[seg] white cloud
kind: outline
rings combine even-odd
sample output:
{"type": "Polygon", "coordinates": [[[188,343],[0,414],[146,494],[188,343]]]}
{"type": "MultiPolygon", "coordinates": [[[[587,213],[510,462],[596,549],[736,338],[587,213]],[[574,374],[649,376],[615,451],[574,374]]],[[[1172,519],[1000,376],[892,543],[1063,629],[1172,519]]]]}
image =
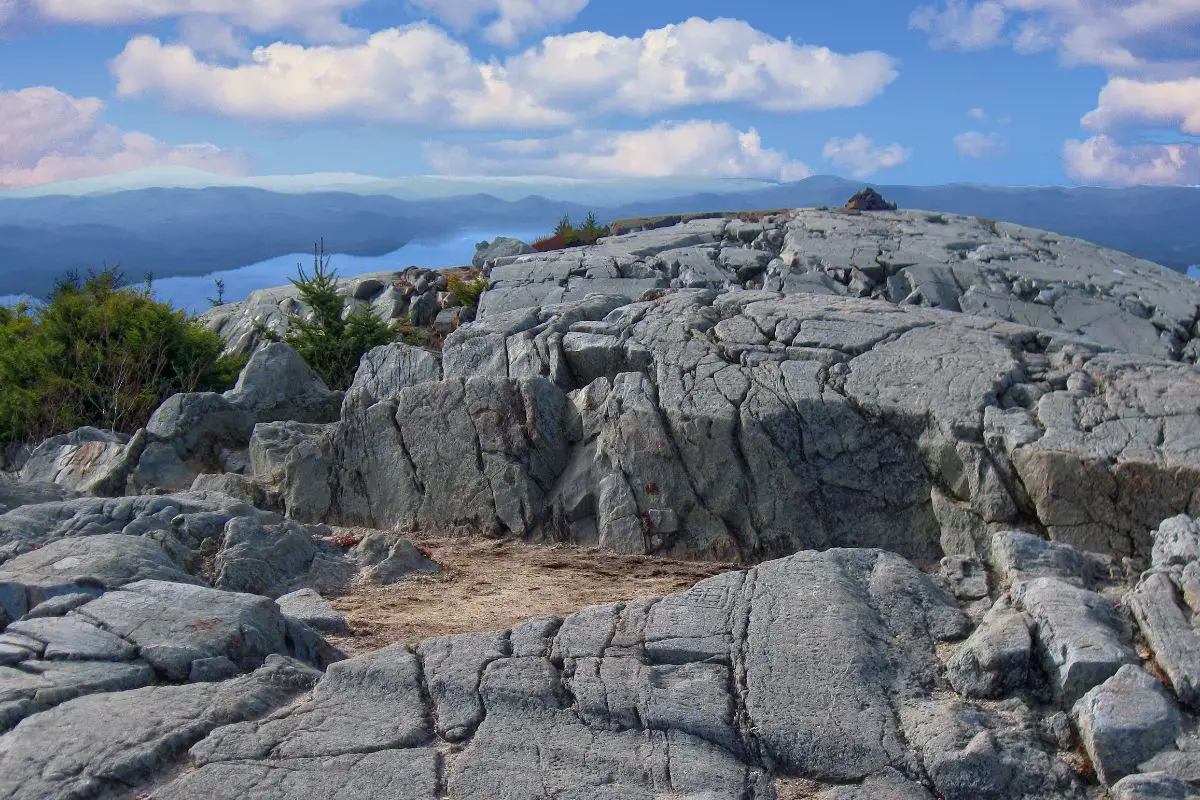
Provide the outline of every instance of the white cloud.
{"type": "Polygon", "coordinates": [[[1006,15],[1003,4],[990,0],[974,4],[957,0],[948,0],[943,10],[931,5],[920,6],[911,13],[909,19],[909,28],[929,33],[933,46],[940,48],[954,48],[966,50],[982,49],[993,46],[1001,41],[1006,15]]]}
{"type": "Polygon", "coordinates": [[[1200,136],[1200,77],[1175,81],[1149,82],[1118,77],[1110,79],[1100,92],[1097,108],[1085,114],[1081,121],[1084,126],[1101,133],[1132,125],[1145,125],[1178,128],[1186,135],[1200,136]]]}
{"type": "Polygon", "coordinates": [[[982,0],[946,0],[940,5],[921,5],[910,17],[910,28],[929,32],[932,46],[970,50],[1009,42],[1018,52],[1029,53],[1057,48],[1064,63],[1093,65],[1124,71],[1194,70],[1200,59],[1200,4],[1194,0],[982,0]],[[1017,20],[1015,30],[1005,32],[1007,20],[1017,20]],[[1183,54],[1181,59],[1173,64],[1169,53],[1183,54]]]}
{"type": "Polygon", "coordinates": [[[538,96],[583,108],[648,113],[704,103],[738,103],[776,111],[788,112],[860,106],[877,96],[897,75],[894,59],[876,50],[843,55],[824,48],[777,39],[737,19],[690,20],[647,31],[639,38],[617,37],[601,32],[581,32],[546,38],[540,46],[509,59],[505,64],[514,82],[536,88],[538,96]]]}
{"type": "Polygon", "coordinates": [[[764,145],[754,128],[742,132],[725,123],[699,120],[685,122],[664,122],[644,130],[602,133],[578,132],[550,138],[508,140],[468,146],[431,142],[426,145],[426,157],[434,171],[446,174],[524,174],[595,178],[693,176],[718,177],[746,177],[790,181],[812,174],[806,165],[764,145]]]}
{"type": "Polygon", "coordinates": [[[967,116],[973,119],[979,120],[983,120],[987,118],[987,112],[981,108],[973,108],[967,111],[967,116]]]}
{"type": "Polygon", "coordinates": [[[493,20],[483,29],[487,40],[507,46],[515,45],[521,36],[531,32],[545,30],[572,20],[588,5],[589,0],[409,0],[412,4],[424,10],[459,31],[467,30],[483,18],[493,20]]]}
{"type": "Polygon", "coordinates": [[[1097,107],[1080,120],[1084,126],[1101,135],[1064,143],[1064,164],[1072,177],[1082,181],[1123,184],[1169,182],[1169,176],[1193,175],[1197,144],[1190,142],[1119,143],[1111,134],[1141,128],[1176,129],[1181,136],[1200,136],[1200,0],[971,0],[944,0],[940,6],[924,5],[910,19],[911,26],[930,32],[932,45],[970,49],[984,45],[985,37],[969,35],[967,21],[986,8],[991,15],[996,5],[1015,27],[1005,31],[1003,21],[987,45],[1008,42],[1020,54],[1056,49],[1062,64],[1099,66],[1111,74],[1100,94],[1097,107]]]}
{"type": "Polygon", "coordinates": [[[230,66],[203,62],[191,48],[145,36],[134,37],[111,65],[118,80],[117,96],[159,95],[170,105],[243,118],[297,120],[360,118],[449,127],[500,127],[562,125],[570,122],[569,115],[543,107],[527,93],[513,87],[499,66],[475,62],[466,47],[430,25],[420,23],[378,32],[359,45],[310,47],[280,43],[254,49],[249,62],[230,66]]]}
{"type": "Polygon", "coordinates": [[[157,165],[188,166],[222,174],[245,174],[250,167],[245,155],[222,150],[210,144],[169,145],[143,133],[122,131],[101,121],[102,101],[96,98],[76,98],[50,87],[32,87],[16,91],[0,92],[0,118],[6,121],[0,129],[0,187],[9,188],[116,173],[157,165]]]}
{"type": "Polygon", "coordinates": [[[287,29],[298,30],[311,41],[346,41],[359,38],[360,34],[344,24],[341,19],[342,12],[363,5],[367,0],[26,0],[32,10],[44,20],[58,23],[104,25],[127,24],[165,19],[207,16],[259,33],[287,29]]]}
{"type": "Polygon", "coordinates": [[[1137,144],[1124,146],[1104,134],[1081,140],[1068,140],[1063,147],[1064,165],[1072,179],[1080,183],[1119,186],[1155,184],[1200,184],[1200,144],[1137,144]]]}
{"type": "Polygon", "coordinates": [[[691,105],[733,103],[786,112],[848,107],[864,104],[880,93],[896,76],[893,59],[880,52],[844,54],[773,38],[738,20],[693,20],[652,30],[637,39],[587,32],[552,37],[504,62],[476,62],[466,47],[427,22],[379,31],[363,42],[339,46],[311,46],[277,43],[255,49],[247,62],[231,65],[206,62],[190,47],[145,36],[134,37],[113,63],[120,97],[158,95],[172,105],[245,118],[294,120],[351,117],[461,128],[465,127],[567,126],[579,118],[604,112],[649,114],[691,105]]]}
{"type": "Polygon", "coordinates": [[[912,151],[894,143],[885,147],[875,147],[871,139],[861,134],[848,139],[833,138],[827,141],[821,153],[825,159],[837,166],[847,170],[854,178],[865,178],[881,170],[899,165],[911,157],[912,151]]]}
{"type": "Polygon", "coordinates": [[[954,147],[959,154],[967,157],[979,159],[1001,155],[1006,151],[1006,142],[997,134],[986,134],[976,131],[967,131],[954,136],[954,147]]]}

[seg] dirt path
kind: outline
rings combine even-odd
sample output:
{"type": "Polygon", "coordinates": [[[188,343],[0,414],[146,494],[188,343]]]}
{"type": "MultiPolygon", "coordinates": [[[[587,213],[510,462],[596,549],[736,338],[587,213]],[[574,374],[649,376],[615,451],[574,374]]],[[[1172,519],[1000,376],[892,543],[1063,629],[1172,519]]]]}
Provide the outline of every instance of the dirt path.
{"type": "Polygon", "coordinates": [[[663,595],[688,587],[707,576],[734,569],[737,565],[709,562],[684,562],[644,556],[629,556],[565,545],[535,546],[513,541],[463,537],[438,537],[417,535],[408,538],[444,568],[439,575],[408,580],[385,587],[360,587],[331,600],[348,619],[355,636],[327,638],[350,655],[400,642],[413,643],[432,636],[506,628],[525,620],[545,616],[563,616],[590,605],[663,595]]]}

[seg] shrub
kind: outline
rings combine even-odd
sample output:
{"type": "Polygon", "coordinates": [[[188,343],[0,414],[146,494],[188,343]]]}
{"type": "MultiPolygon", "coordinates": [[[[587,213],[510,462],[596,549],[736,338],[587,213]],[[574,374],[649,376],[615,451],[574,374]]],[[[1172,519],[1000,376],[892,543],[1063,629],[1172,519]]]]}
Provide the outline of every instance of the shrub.
{"type": "Polygon", "coordinates": [[[596,243],[599,238],[610,235],[610,227],[599,225],[593,213],[589,213],[583,225],[579,228],[572,227],[567,214],[561,217],[551,236],[540,239],[532,243],[532,247],[539,252],[543,252],[577,246],[592,245],[596,243]]]}
{"type": "Polygon", "coordinates": [[[469,281],[458,275],[450,275],[448,278],[447,289],[458,301],[462,306],[477,309],[480,296],[490,286],[487,278],[479,277],[469,281]]]}
{"type": "Polygon", "coordinates": [[[141,289],[121,287],[122,275],[115,269],[107,269],[83,279],[75,273],[59,280],[46,302],[36,310],[24,305],[0,309],[0,442],[35,441],[85,425],[127,433],[144,425],[160,403],[174,393],[226,389],[235,382],[245,358],[222,356],[223,340],[187,314],[154,300],[148,283],[141,289]]]}
{"type": "Polygon", "coordinates": [[[397,335],[387,322],[367,308],[358,308],[345,314],[346,298],[338,291],[336,272],[329,270],[329,256],[324,255],[323,240],[314,249],[313,274],[307,274],[302,265],[297,264],[298,278],[290,279],[299,291],[301,302],[311,311],[311,316],[289,315],[287,333],[282,336],[260,325],[257,330],[262,337],[269,340],[286,342],[296,350],[331,389],[346,389],[350,386],[363,354],[374,347],[394,341],[397,335]]]}

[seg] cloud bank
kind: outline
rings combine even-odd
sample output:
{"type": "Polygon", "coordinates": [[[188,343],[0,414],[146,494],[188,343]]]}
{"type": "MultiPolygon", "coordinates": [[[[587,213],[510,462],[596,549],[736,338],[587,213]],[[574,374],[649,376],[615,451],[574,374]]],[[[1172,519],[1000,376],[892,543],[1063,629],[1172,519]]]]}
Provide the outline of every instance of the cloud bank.
{"type": "Polygon", "coordinates": [[[158,165],[188,166],[220,174],[235,175],[248,174],[250,161],[241,153],[227,151],[206,143],[171,146],[143,133],[122,131],[102,121],[103,102],[96,98],[76,98],[49,87],[33,87],[15,91],[0,92],[0,118],[6,121],[0,129],[0,188],[13,188],[122,172],[158,165]]]}
{"type": "Polygon", "coordinates": [[[580,132],[540,139],[511,139],[475,145],[451,145],[440,142],[426,143],[426,157],[435,170],[444,174],[521,174],[593,178],[693,176],[714,177],[750,177],[785,181],[798,180],[812,174],[806,165],[764,145],[755,129],[741,131],[725,123],[697,120],[684,122],[663,122],[644,130],[613,132],[580,132]]]}

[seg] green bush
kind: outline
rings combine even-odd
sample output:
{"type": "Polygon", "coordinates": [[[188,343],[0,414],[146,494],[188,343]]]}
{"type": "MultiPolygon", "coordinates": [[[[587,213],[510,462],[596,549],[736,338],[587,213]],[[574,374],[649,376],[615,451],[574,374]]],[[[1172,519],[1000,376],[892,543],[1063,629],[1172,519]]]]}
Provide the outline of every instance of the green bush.
{"type": "Polygon", "coordinates": [[[298,279],[290,279],[299,291],[301,302],[311,311],[311,316],[289,315],[287,334],[281,336],[260,326],[259,334],[269,340],[286,342],[296,350],[331,389],[346,389],[350,386],[363,354],[373,348],[396,340],[397,334],[386,321],[366,308],[359,308],[344,314],[346,299],[337,289],[336,272],[328,270],[329,257],[324,255],[323,242],[314,250],[313,275],[309,275],[298,264],[298,279]]]}
{"type": "Polygon", "coordinates": [[[570,222],[568,214],[562,216],[550,236],[538,240],[532,243],[533,248],[541,252],[579,246],[595,244],[599,238],[610,235],[611,230],[609,226],[603,226],[599,225],[593,213],[589,213],[582,226],[576,228],[570,222]]]}
{"type": "Polygon", "coordinates": [[[120,272],[107,268],[84,279],[75,274],[60,280],[44,304],[35,310],[25,305],[0,309],[0,442],[35,441],[85,425],[127,433],[143,426],[160,403],[174,393],[225,389],[233,385],[246,359],[222,356],[223,340],[187,314],[154,300],[147,284],[144,289],[122,288],[120,272]]]}
{"type": "Polygon", "coordinates": [[[448,277],[447,290],[457,299],[461,306],[477,309],[480,296],[489,286],[489,280],[481,277],[471,280],[467,280],[457,275],[452,275],[448,277]]]}

